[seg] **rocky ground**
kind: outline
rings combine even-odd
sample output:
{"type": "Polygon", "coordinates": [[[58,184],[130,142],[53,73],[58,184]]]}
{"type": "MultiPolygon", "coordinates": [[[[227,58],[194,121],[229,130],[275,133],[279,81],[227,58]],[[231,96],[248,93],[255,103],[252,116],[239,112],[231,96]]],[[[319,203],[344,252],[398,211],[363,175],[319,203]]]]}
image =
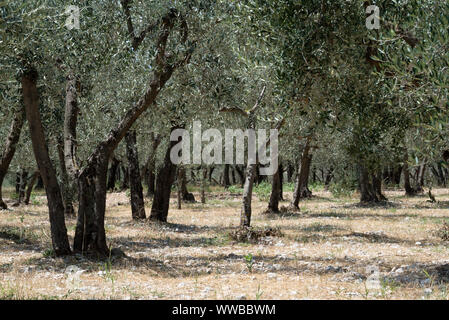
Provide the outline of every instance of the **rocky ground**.
{"type": "MultiPolygon", "coordinates": [[[[64,258],[54,258],[51,251],[48,216],[44,196],[33,196],[32,205],[16,207],[0,212],[0,299],[448,299],[449,263],[449,243],[442,239],[440,230],[443,222],[449,219],[449,189],[434,190],[438,203],[428,203],[426,195],[407,199],[400,190],[386,192],[390,202],[374,207],[366,207],[358,204],[357,196],[335,199],[329,192],[315,192],[312,199],[302,202],[300,212],[285,212],[281,215],[265,214],[266,204],[254,197],[253,224],[258,229],[273,228],[280,231],[282,235],[263,237],[253,243],[238,243],[229,236],[236,228],[239,222],[240,197],[226,192],[209,193],[207,204],[183,204],[183,210],[177,210],[174,197],[169,216],[169,224],[164,225],[145,222],[132,222],[128,197],[123,193],[109,194],[106,222],[107,237],[112,247],[121,249],[126,256],[100,261],[77,255],[64,258]]],[[[68,218],[67,223],[71,238],[75,228],[75,220],[68,218]]],[[[151,204],[150,200],[147,204],[147,215],[151,204]]]]}

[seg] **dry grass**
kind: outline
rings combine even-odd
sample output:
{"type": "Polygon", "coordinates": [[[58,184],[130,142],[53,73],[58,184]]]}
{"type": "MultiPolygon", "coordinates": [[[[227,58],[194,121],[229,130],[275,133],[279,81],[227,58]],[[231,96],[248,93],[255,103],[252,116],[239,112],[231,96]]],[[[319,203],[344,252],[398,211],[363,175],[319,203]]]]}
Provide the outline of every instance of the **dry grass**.
{"type": "MultiPolygon", "coordinates": [[[[36,196],[32,204],[0,212],[0,299],[237,299],[448,299],[448,271],[440,266],[449,263],[449,245],[438,236],[438,230],[448,216],[449,190],[440,189],[432,191],[439,202],[434,204],[426,202],[426,197],[406,198],[401,191],[386,192],[391,202],[386,206],[366,207],[357,205],[357,198],[334,199],[328,192],[317,192],[316,197],[301,203],[301,212],[263,215],[267,205],[254,198],[252,225],[257,228],[279,228],[283,237],[264,237],[257,243],[236,243],[229,236],[239,223],[240,199],[225,192],[215,192],[209,196],[207,204],[183,204],[183,210],[177,210],[173,202],[169,215],[170,224],[162,225],[131,221],[130,208],[125,193],[109,194],[106,227],[108,239],[113,247],[119,247],[127,254],[125,258],[104,262],[88,260],[78,255],[62,258],[51,258],[48,217],[44,197],[36,196]],[[379,286],[375,288],[367,287],[367,280],[373,267],[379,270],[379,286]]],[[[69,233],[73,238],[75,221],[71,218],[67,222],[69,233]]],[[[147,203],[147,215],[151,206],[147,203]]]]}

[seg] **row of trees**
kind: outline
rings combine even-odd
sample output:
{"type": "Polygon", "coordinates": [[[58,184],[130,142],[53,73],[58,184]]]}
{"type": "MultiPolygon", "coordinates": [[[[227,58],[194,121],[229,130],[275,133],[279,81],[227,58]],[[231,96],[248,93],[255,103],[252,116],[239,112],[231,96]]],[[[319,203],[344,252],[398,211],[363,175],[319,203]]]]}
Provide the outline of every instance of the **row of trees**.
{"type": "MultiPolygon", "coordinates": [[[[268,178],[259,175],[259,164],[244,166],[177,166],[170,161],[170,149],[179,142],[169,140],[170,131],[180,128],[190,129],[194,120],[200,120],[203,128],[232,129],[278,129],[280,133],[279,170],[271,177],[272,191],[268,206],[270,211],[278,212],[284,179],[296,181],[290,207],[297,210],[300,199],[310,197],[309,181],[321,180],[327,187],[332,182],[348,188],[357,185],[363,202],[383,201],[382,181],[399,185],[401,175],[408,195],[422,190],[426,173],[432,172],[440,184],[446,184],[447,174],[444,164],[448,157],[446,136],[449,57],[447,53],[449,4],[439,1],[346,1],[342,0],[218,1],[197,0],[174,4],[170,1],[73,1],[80,7],[80,29],[65,28],[64,1],[37,0],[32,3],[10,0],[0,4],[1,25],[0,33],[2,121],[0,128],[3,147],[0,165],[0,185],[10,168],[20,168],[22,185],[27,181],[25,172],[33,172],[29,191],[39,175],[46,190],[54,251],[58,255],[80,252],[94,252],[102,256],[109,255],[104,223],[107,191],[116,188],[120,175],[124,188],[130,187],[132,218],[146,219],[142,181],[147,185],[147,195],[153,197],[150,219],[166,223],[172,186],[177,180],[180,199],[192,201],[194,196],[186,189],[188,175],[201,184],[203,196],[206,180],[213,181],[215,172],[222,171],[220,182],[227,186],[238,181],[243,185],[241,227],[250,227],[253,184],[268,178]],[[372,4],[380,6],[382,28],[373,31],[366,27],[366,8],[372,4]],[[69,244],[64,218],[74,214],[78,217],[73,246],[69,244]]],[[[0,207],[5,207],[0,188],[0,207]]]]}

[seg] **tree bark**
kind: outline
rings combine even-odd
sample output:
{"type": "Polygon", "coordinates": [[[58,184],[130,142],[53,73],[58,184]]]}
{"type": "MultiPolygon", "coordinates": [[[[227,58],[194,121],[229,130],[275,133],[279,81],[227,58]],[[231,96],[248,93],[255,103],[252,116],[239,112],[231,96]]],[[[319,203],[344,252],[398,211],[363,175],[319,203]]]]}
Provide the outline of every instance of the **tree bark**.
{"type": "Polygon", "coordinates": [[[66,168],[64,152],[64,146],[62,140],[59,140],[57,145],[59,161],[62,181],[62,188],[61,186],[63,200],[64,204],[64,209],[65,207],[64,213],[66,217],[75,215],[75,211],[73,205],[73,200],[75,196],[73,188],[71,188],[72,183],[71,182],[66,168]]]}
{"type": "Polygon", "coordinates": [[[24,204],[28,205],[30,200],[31,195],[33,188],[37,181],[40,174],[39,175],[39,171],[35,171],[31,177],[28,183],[24,201],[24,204]]]}
{"type": "Polygon", "coordinates": [[[281,174],[278,166],[278,169],[272,178],[272,189],[269,202],[268,209],[270,212],[277,213],[279,212],[279,203],[281,192],[281,174]]]}
{"type": "Polygon", "coordinates": [[[7,205],[5,203],[2,198],[2,186],[3,182],[15,153],[18,141],[19,141],[21,132],[24,122],[25,117],[24,108],[20,106],[20,109],[15,112],[14,116],[9,132],[3,152],[0,159],[0,209],[7,209],[7,205]]]}
{"type": "Polygon", "coordinates": [[[410,181],[410,175],[408,163],[408,155],[406,152],[405,155],[403,168],[404,182],[404,186],[406,194],[406,196],[412,196],[416,194],[416,192],[412,187],[410,181]]]}
{"type": "Polygon", "coordinates": [[[155,191],[155,182],[156,178],[155,171],[156,155],[157,149],[161,141],[161,138],[159,134],[154,134],[156,133],[152,132],[152,148],[151,153],[147,161],[146,168],[146,172],[145,176],[147,187],[148,187],[147,192],[147,197],[151,197],[154,195],[155,191]]]}
{"type": "Polygon", "coordinates": [[[224,166],[223,173],[223,184],[226,189],[231,185],[229,177],[229,170],[230,166],[229,164],[225,164],[224,166]]]}
{"type": "Polygon", "coordinates": [[[28,121],[33,150],[39,170],[41,176],[45,187],[48,203],[52,243],[55,254],[59,256],[71,254],[64,217],[64,207],[61,194],[54,167],[49,157],[48,148],[43,128],[39,111],[39,99],[37,87],[37,71],[31,68],[26,70],[23,74],[21,80],[22,84],[23,96],[26,113],[27,122],[28,121]]]}
{"type": "Polygon", "coordinates": [[[120,189],[121,189],[121,191],[127,190],[129,187],[129,167],[128,167],[123,164],[120,166],[123,174],[123,178],[120,189]]]}
{"type": "Polygon", "coordinates": [[[187,191],[187,184],[186,171],[184,167],[180,166],[178,170],[179,171],[178,178],[180,183],[181,199],[184,201],[191,202],[195,202],[195,198],[193,194],[187,191]]]}
{"type": "Polygon", "coordinates": [[[301,156],[300,160],[298,161],[298,165],[297,174],[295,182],[295,187],[292,200],[290,206],[295,209],[299,209],[298,205],[301,198],[309,197],[309,191],[307,187],[307,183],[309,174],[311,158],[309,154],[310,150],[310,142],[311,138],[308,137],[301,156]]]}
{"type": "MultiPolygon", "coordinates": [[[[424,163],[420,165],[418,171],[417,180],[416,191],[419,192],[423,192],[424,190],[424,181],[427,164],[425,163],[424,163]]],[[[425,159],[424,161],[426,161],[425,159]]]]}
{"type": "Polygon", "coordinates": [[[136,133],[133,129],[127,133],[125,138],[126,142],[126,150],[129,166],[129,176],[131,199],[132,218],[136,220],[142,219],[146,218],[142,184],[138,158],[138,153],[136,143],[136,133]]]}
{"type": "MultiPolygon", "coordinates": [[[[159,171],[157,175],[156,182],[156,188],[153,200],[151,212],[150,216],[150,220],[160,221],[161,222],[167,222],[168,211],[169,207],[171,188],[175,179],[176,171],[176,165],[171,162],[170,157],[170,152],[171,148],[177,144],[177,141],[170,141],[169,147],[167,149],[165,154],[163,167],[159,171]]],[[[172,128],[172,132],[175,128],[172,128]]]]}
{"type": "Polygon", "coordinates": [[[207,178],[207,167],[205,167],[202,169],[201,184],[201,203],[204,204],[206,203],[205,190],[205,186],[207,178]]]}
{"type": "Polygon", "coordinates": [[[369,177],[369,173],[363,165],[359,165],[359,179],[360,201],[363,203],[378,202],[378,199],[373,186],[370,181],[369,177]]]}
{"type": "Polygon", "coordinates": [[[329,169],[327,172],[324,183],[324,187],[326,191],[329,189],[330,183],[331,182],[333,178],[333,173],[334,169],[331,165],[329,169]]]}
{"type": "Polygon", "coordinates": [[[109,170],[107,184],[107,190],[110,191],[114,191],[116,186],[116,183],[120,168],[120,161],[114,156],[112,156],[111,163],[109,170]]]}
{"type": "Polygon", "coordinates": [[[17,174],[16,187],[17,197],[17,201],[12,205],[14,206],[18,206],[21,204],[25,197],[26,188],[28,179],[28,171],[22,168],[17,174]]]}

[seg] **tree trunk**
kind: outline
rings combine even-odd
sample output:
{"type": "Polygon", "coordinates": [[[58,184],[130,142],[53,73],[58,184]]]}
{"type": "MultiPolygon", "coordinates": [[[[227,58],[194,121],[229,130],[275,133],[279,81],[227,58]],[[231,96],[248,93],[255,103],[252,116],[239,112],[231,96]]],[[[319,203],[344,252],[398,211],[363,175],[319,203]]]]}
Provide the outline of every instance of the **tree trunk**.
{"type": "Polygon", "coordinates": [[[64,148],[63,142],[59,138],[57,146],[59,160],[62,182],[63,185],[61,187],[63,200],[64,204],[64,209],[65,207],[64,213],[66,217],[75,215],[75,211],[73,205],[73,200],[75,195],[74,191],[71,187],[72,183],[70,181],[66,167],[65,163],[64,148]]]}
{"type": "Polygon", "coordinates": [[[229,177],[229,170],[230,166],[229,164],[225,164],[224,166],[223,173],[223,184],[226,189],[231,185],[229,177]]]}
{"type": "Polygon", "coordinates": [[[111,160],[111,164],[109,168],[108,178],[107,183],[107,190],[110,191],[114,191],[116,186],[116,183],[118,176],[120,168],[119,169],[120,163],[120,162],[114,155],[111,160]]]}
{"type": "Polygon", "coordinates": [[[215,169],[215,167],[214,166],[210,166],[209,169],[209,175],[208,177],[209,183],[212,183],[213,172],[215,169]]]}
{"type": "Polygon", "coordinates": [[[270,212],[277,213],[279,212],[279,203],[281,192],[281,172],[278,166],[278,169],[272,178],[272,189],[269,202],[268,209],[270,212]]]}
{"type": "Polygon", "coordinates": [[[55,170],[48,153],[48,148],[43,128],[39,111],[39,98],[37,88],[37,72],[33,69],[24,71],[22,78],[22,89],[27,121],[28,121],[33,150],[39,170],[41,176],[45,187],[47,197],[49,212],[51,235],[53,247],[55,254],[59,256],[71,254],[64,217],[64,208],[60,188],[57,179],[55,170]]]}
{"type": "Polygon", "coordinates": [[[24,201],[24,204],[28,205],[30,200],[31,195],[33,188],[37,181],[40,174],[39,175],[39,171],[35,171],[31,177],[28,183],[24,201]]]}
{"type": "Polygon", "coordinates": [[[100,157],[90,160],[90,165],[83,170],[78,176],[79,204],[77,223],[75,233],[73,250],[80,253],[91,252],[95,253],[102,257],[109,256],[110,251],[106,243],[106,239],[104,223],[104,219],[106,203],[106,196],[107,172],[109,159],[105,157],[100,157]]]}
{"type": "Polygon", "coordinates": [[[370,181],[369,177],[369,173],[363,165],[359,165],[359,179],[360,201],[363,203],[378,202],[378,199],[373,186],[370,181]]]}
{"type": "Polygon", "coordinates": [[[195,198],[193,194],[187,191],[187,182],[186,171],[184,167],[180,166],[178,170],[179,171],[178,178],[180,183],[181,199],[184,201],[191,202],[195,202],[195,198]]]}
{"type": "Polygon", "coordinates": [[[324,187],[326,191],[329,189],[330,183],[333,177],[333,174],[334,168],[331,166],[327,172],[324,183],[324,187]]]}
{"type": "Polygon", "coordinates": [[[123,178],[120,189],[121,189],[121,191],[127,190],[129,187],[129,167],[125,166],[126,165],[121,165],[121,170],[123,174],[123,178]]]}
{"type": "Polygon", "coordinates": [[[310,167],[311,157],[309,156],[310,146],[310,138],[307,138],[306,144],[305,144],[300,161],[298,161],[298,166],[294,192],[293,193],[293,198],[290,206],[295,209],[299,209],[298,205],[301,198],[308,197],[310,191],[308,191],[307,184],[310,167]]]}
{"type": "Polygon", "coordinates": [[[237,179],[236,181],[235,168],[233,167],[231,167],[231,171],[232,185],[235,185],[237,182],[236,183],[237,179]]]}
{"type": "Polygon", "coordinates": [[[182,175],[180,168],[178,168],[177,185],[177,206],[178,210],[181,210],[182,208],[182,203],[181,205],[182,199],[182,179],[181,175],[182,175]]]}
{"type": "Polygon", "coordinates": [[[9,132],[3,152],[0,159],[0,209],[7,209],[7,205],[5,203],[2,198],[2,185],[10,164],[14,156],[16,149],[17,144],[20,138],[21,131],[23,126],[25,117],[24,108],[20,106],[20,109],[15,112],[14,116],[9,132]]]}
{"type": "Polygon", "coordinates": [[[155,182],[156,178],[155,171],[156,155],[157,149],[161,141],[161,139],[160,135],[153,132],[152,135],[152,150],[147,162],[146,167],[147,168],[145,178],[147,182],[146,183],[148,188],[147,191],[147,197],[151,197],[154,195],[155,191],[155,182]]]}
{"type": "Polygon", "coordinates": [[[280,185],[279,190],[279,200],[284,200],[283,195],[283,191],[284,169],[282,163],[279,161],[280,164],[279,165],[278,172],[279,170],[279,181],[280,185]]]}
{"type": "MultiPolygon", "coordinates": [[[[177,68],[181,67],[189,62],[193,48],[189,49],[185,56],[180,60],[170,63],[170,59],[166,59],[167,53],[166,49],[169,37],[175,27],[177,19],[182,21],[178,25],[181,30],[183,44],[187,40],[188,32],[187,24],[176,10],[172,9],[160,19],[160,29],[157,41],[158,45],[156,50],[152,75],[145,93],[133,106],[129,108],[117,126],[110,131],[106,139],[99,143],[89,158],[85,168],[79,173],[78,178],[80,201],[80,206],[74,242],[74,249],[81,251],[92,250],[105,257],[110,253],[106,243],[104,224],[106,201],[106,185],[108,164],[110,156],[135,122],[155,101],[158,95],[177,68]]],[[[130,32],[133,43],[133,48],[137,49],[142,40],[136,39],[134,33],[130,32]]],[[[133,25],[128,11],[128,27],[133,25]]],[[[170,164],[170,150],[168,150],[166,159],[170,164]]],[[[164,185],[166,181],[161,180],[159,184],[164,185]]],[[[155,202],[160,203],[159,201],[153,201],[153,207],[155,202]]],[[[169,187],[170,192],[172,180],[169,187]]]]}
{"type": "Polygon", "coordinates": [[[28,179],[28,173],[25,169],[21,169],[17,174],[16,186],[17,196],[17,201],[12,205],[14,206],[18,206],[21,204],[25,197],[26,188],[28,179]]]}
{"type": "Polygon", "coordinates": [[[378,201],[387,201],[388,199],[383,195],[382,190],[382,181],[379,177],[379,175],[373,174],[372,177],[372,183],[374,191],[376,195],[378,201]]]}
{"type": "Polygon", "coordinates": [[[416,194],[416,192],[412,187],[410,181],[410,175],[408,163],[408,155],[406,151],[405,154],[403,169],[404,181],[404,186],[406,194],[406,196],[412,196],[416,194]]]}
{"type": "Polygon", "coordinates": [[[136,220],[146,218],[142,184],[138,158],[138,153],[136,143],[136,133],[133,129],[127,133],[125,138],[126,142],[126,150],[129,166],[129,176],[130,186],[131,200],[132,218],[136,220]]]}
{"type": "Polygon", "coordinates": [[[294,169],[293,165],[289,161],[287,165],[287,182],[290,183],[292,182],[293,172],[294,174],[294,169]]]}
{"type": "Polygon", "coordinates": [[[252,211],[251,206],[253,185],[256,173],[256,164],[252,164],[248,163],[245,177],[245,181],[243,189],[242,206],[241,214],[240,227],[249,227],[251,222],[251,215],[252,211]]]}
{"type": "MultiPolygon", "coordinates": [[[[176,173],[176,165],[171,162],[170,157],[170,152],[171,148],[177,144],[177,141],[170,141],[169,146],[166,151],[163,167],[159,171],[157,175],[156,182],[156,188],[153,200],[151,212],[150,216],[150,220],[153,220],[163,222],[167,222],[168,211],[169,207],[171,188],[175,179],[176,173]]],[[[172,128],[172,131],[176,129],[178,128],[172,128]]]]}
{"type": "Polygon", "coordinates": [[[424,183],[425,173],[427,165],[428,164],[424,163],[420,165],[418,171],[417,180],[416,191],[419,192],[423,192],[424,190],[424,183]]]}
{"type": "Polygon", "coordinates": [[[204,204],[206,203],[205,190],[205,186],[207,178],[207,167],[206,167],[202,169],[201,186],[201,203],[204,204]]]}
{"type": "Polygon", "coordinates": [[[241,186],[243,188],[245,181],[244,171],[241,169],[239,165],[236,165],[235,168],[240,180],[241,186]]]}

